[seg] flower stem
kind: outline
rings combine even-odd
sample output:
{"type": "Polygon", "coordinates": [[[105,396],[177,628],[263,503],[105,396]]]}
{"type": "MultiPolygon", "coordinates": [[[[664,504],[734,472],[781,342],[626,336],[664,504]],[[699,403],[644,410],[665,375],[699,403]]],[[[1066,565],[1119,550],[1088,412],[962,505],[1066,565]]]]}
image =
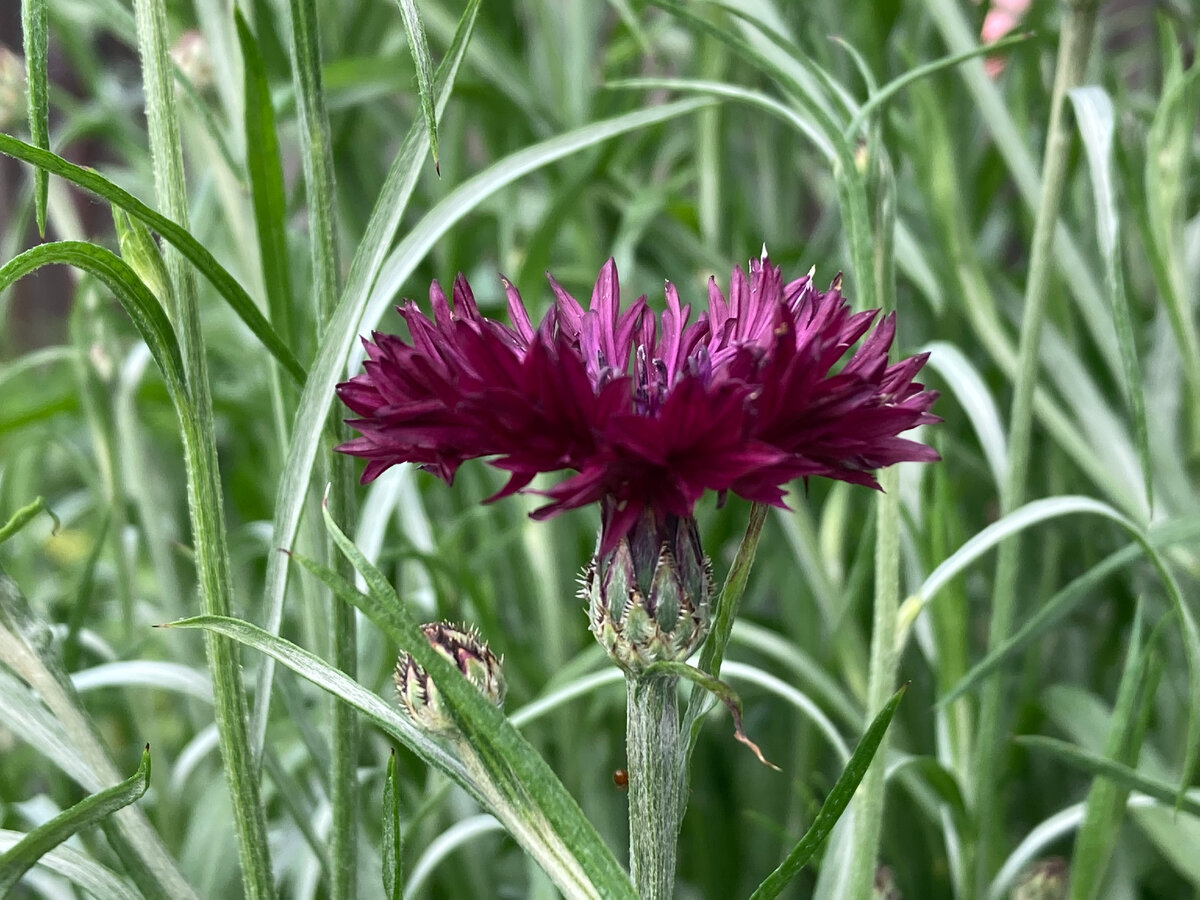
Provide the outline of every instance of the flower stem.
{"type": "MultiPolygon", "coordinates": [[[[182,346],[190,402],[180,413],[192,534],[201,601],[206,615],[230,615],[233,590],[221,495],[212,402],[194,271],[176,250],[168,249],[164,254],[171,283],[168,306],[182,346]]],[[[206,633],[206,652],[212,679],[215,715],[222,759],[230,791],[244,895],[249,900],[263,900],[274,896],[273,876],[258,775],[246,730],[246,699],[236,645],[226,638],[206,633]]],[[[175,105],[174,81],[167,50],[167,20],[164,0],[135,0],[134,7],[146,102],[146,113],[157,195],[163,212],[184,228],[188,228],[188,209],[181,143],[175,105]]]]}
{"type": "Polygon", "coordinates": [[[627,761],[629,777],[630,865],[634,883],[642,900],[670,900],[674,893],[678,833],[685,806],[685,794],[683,774],[685,742],[681,733],[678,703],[678,676],[649,675],[640,677],[629,675],[627,679],[627,761]]]}
{"type": "MultiPolygon", "coordinates": [[[[1006,514],[1022,504],[1027,494],[1031,442],[1034,392],[1038,370],[1038,353],[1052,273],[1052,251],[1069,158],[1073,131],[1064,120],[1067,92],[1081,82],[1089,54],[1098,12],[1098,0],[1073,0],[1067,3],[1058,57],[1042,174],[1042,191],[1036,214],[1019,347],[1019,357],[1008,436],[1009,466],[1001,497],[1001,509],[1006,514]]],[[[976,889],[980,891],[990,875],[992,859],[1003,833],[1003,808],[996,807],[1004,693],[1002,679],[994,678],[987,683],[982,694],[977,732],[972,803],[979,831],[974,860],[976,889]]],[[[999,646],[1010,634],[1015,611],[1020,558],[1020,540],[1016,536],[999,546],[989,631],[989,650],[999,646]]]]}

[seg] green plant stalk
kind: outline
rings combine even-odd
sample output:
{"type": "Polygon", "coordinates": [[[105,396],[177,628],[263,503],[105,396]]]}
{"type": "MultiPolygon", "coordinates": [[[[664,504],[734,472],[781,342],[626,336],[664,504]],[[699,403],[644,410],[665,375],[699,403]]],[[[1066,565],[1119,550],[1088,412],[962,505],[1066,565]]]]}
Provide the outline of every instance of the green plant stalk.
{"type": "Polygon", "coordinates": [[[681,728],[678,704],[678,677],[673,675],[628,675],[627,680],[627,764],[629,781],[630,870],[641,900],[670,900],[674,895],[678,835],[686,803],[684,775],[686,755],[686,738],[681,728]]]}
{"type": "MultiPolygon", "coordinates": [[[[314,318],[321,333],[333,315],[340,291],[339,256],[334,213],[336,201],[330,132],[323,91],[317,12],[314,0],[291,0],[291,42],[293,82],[296,91],[301,150],[308,197],[310,251],[315,277],[314,318]]],[[[358,752],[357,713],[344,704],[334,702],[331,711],[331,749],[330,798],[332,813],[330,848],[332,868],[331,897],[335,900],[352,900],[356,895],[358,804],[356,773],[358,752]]],[[[332,664],[353,678],[358,668],[354,609],[330,595],[332,664]]],[[[332,486],[329,496],[332,513],[343,522],[354,520],[354,480],[349,458],[335,453],[327,462],[326,470],[332,486]]],[[[353,566],[327,542],[337,573],[353,579],[353,566]]],[[[327,424],[335,439],[341,438],[340,416],[334,409],[327,424]]]]}
{"type": "MultiPolygon", "coordinates": [[[[898,663],[897,623],[900,600],[900,511],[898,470],[893,467],[880,473],[879,481],[884,493],[878,500],[875,566],[875,588],[866,709],[868,721],[882,710],[893,695],[898,663]]],[[[885,795],[885,768],[888,737],[885,731],[875,758],[864,776],[857,795],[852,837],[853,853],[846,896],[854,900],[870,900],[874,882],[885,795]]]]}
{"type": "MultiPolygon", "coordinates": [[[[892,467],[880,473],[879,480],[882,493],[877,500],[873,616],[868,672],[866,706],[867,724],[886,707],[894,693],[899,658],[898,623],[900,600],[900,520],[899,469],[892,467]]],[[[870,765],[859,788],[852,835],[851,858],[846,895],[853,900],[871,900],[885,800],[885,773],[888,733],[883,732],[875,761],[870,765]]],[[[888,313],[895,308],[895,185],[891,166],[878,138],[878,127],[872,127],[868,146],[875,200],[872,247],[860,249],[860,258],[870,252],[873,265],[871,272],[877,299],[888,313]]]]}
{"type": "MultiPolygon", "coordinates": [[[[1037,379],[1039,343],[1047,305],[1052,268],[1052,254],[1073,131],[1064,120],[1068,91],[1082,81],[1098,16],[1098,0],[1076,0],[1068,5],[1058,55],[1042,174],[1042,190],[1036,214],[1019,347],[1018,363],[1008,436],[1009,467],[1000,497],[1002,514],[1019,507],[1026,497],[1031,447],[1034,393],[1037,379]]],[[[975,890],[982,891],[990,873],[992,856],[1002,837],[1003,808],[997,808],[997,769],[1001,755],[1000,738],[1004,684],[995,678],[983,689],[976,736],[972,800],[978,832],[975,846],[966,848],[968,854],[973,853],[975,890]]],[[[1015,538],[999,547],[989,628],[989,651],[1007,640],[1014,620],[1021,541],[1015,538]]]]}
{"type": "MultiPolygon", "coordinates": [[[[27,109],[32,143],[43,150],[50,150],[48,83],[47,63],[48,59],[48,12],[49,0],[22,0],[21,13],[24,52],[26,59],[27,109]]],[[[48,173],[39,169],[34,172],[34,184],[36,215],[39,236],[45,239],[48,196],[48,173]]]]}
{"type": "MultiPolygon", "coordinates": [[[[171,282],[171,310],[183,350],[184,367],[191,404],[181,415],[189,507],[202,606],[208,615],[228,615],[231,610],[232,585],[219,482],[212,405],[194,273],[177,252],[169,249],[164,257],[171,282]]],[[[205,642],[212,683],[220,748],[231,795],[244,893],[251,900],[263,900],[274,895],[271,864],[257,771],[247,738],[245,695],[235,643],[207,632],[205,642]]],[[[186,229],[188,208],[172,72],[167,51],[165,7],[162,0],[135,0],[135,14],[146,101],[146,110],[158,202],[168,215],[186,229]]]]}

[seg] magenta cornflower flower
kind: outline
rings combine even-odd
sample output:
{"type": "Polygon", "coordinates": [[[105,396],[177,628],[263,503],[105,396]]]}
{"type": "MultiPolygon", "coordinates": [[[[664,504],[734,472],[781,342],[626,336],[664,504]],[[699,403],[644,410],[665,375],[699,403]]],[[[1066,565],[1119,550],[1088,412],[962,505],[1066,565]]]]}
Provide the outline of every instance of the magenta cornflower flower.
{"type": "Polygon", "coordinates": [[[872,471],[901,461],[936,461],[934,449],[899,435],[915,426],[939,421],[928,412],[936,394],[913,380],[927,358],[923,354],[889,365],[887,356],[895,333],[895,314],[884,317],[868,335],[878,311],[852,313],[841,295],[839,277],[826,292],[815,289],[810,275],[787,283],[765,257],[732,272],[728,299],[710,279],[707,310],[695,319],[668,282],[665,312],[655,315],[643,296],[622,310],[615,263],[610,259],[600,272],[587,310],[551,278],[555,301],[535,330],[516,288],[505,280],[511,328],[482,316],[462,275],[453,285],[453,308],[438,283],[431,285],[432,320],[409,301],[400,308],[411,338],[373,333],[363,373],[338,386],[339,397],[358,416],[348,421],[361,435],[336,449],[369,460],[361,478],[366,483],[394,464],[412,461],[450,482],[463,460],[485,457],[510,478],[492,500],[523,490],[538,473],[565,470],[574,474],[542,492],[549,501],[533,514],[539,518],[600,502],[603,520],[600,555],[608,555],[641,518],[660,525],[671,517],[690,521],[695,503],[709,490],[783,507],[784,486],[794,478],[819,476],[878,487],[872,471]],[[838,366],[864,334],[867,338],[838,366]]]}

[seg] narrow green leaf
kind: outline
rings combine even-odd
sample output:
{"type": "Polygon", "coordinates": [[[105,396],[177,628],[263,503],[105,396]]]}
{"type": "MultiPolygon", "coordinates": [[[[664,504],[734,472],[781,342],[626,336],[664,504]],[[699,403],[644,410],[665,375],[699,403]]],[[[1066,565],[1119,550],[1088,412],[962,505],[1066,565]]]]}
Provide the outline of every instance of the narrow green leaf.
{"type": "Polygon", "coordinates": [[[1134,428],[1136,445],[1143,472],[1143,484],[1147,507],[1152,511],[1152,467],[1143,382],[1134,333],[1133,321],[1125,286],[1120,224],[1112,164],[1114,125],[1113,107],[1108,95],[1101,87],[1090,86],[1074,89],[1069,94],[1088,158],[1096,210],[1096,225],[1099,247],[1105,266],[1105,278],[1118,344],[1124,367],[1125,391],[1134,428]]]}
{"type": "MultiPolygon", "coordinates": [[[[698,665],[699,669],[715,678],[719,676],[737,613],[754,561],[769,506],[757,503],[751,505],[746,531],[739,546],[717,601],[710,633],[703,645],[698,665]]],[[[702,711],[707,698],[704,685],[694,684],[684,719],[685,727],[688,731],[688,756],[692,752],[702,726],[702,711]]]]}
{"type": "MultiPolygon", "coordinates": [[[[44,512],[53,520],[53,529],[56,534],[61,525],[61,523],[57,516],[49,507],[44,498],[39,496],[34,501],[18,510],[13,515],[4,526],[0,528],[0,544],[2,544],[21,530],[40,512],[44,512]]],[[[0,270],[1,276],[4,270],[0,270]]]]}
{"type": "Polygon", "coordinates": [[[606,83],[607,88],[617,90],[630,89],[675,90],[740,101],[760,108],[791,124],[816,147],[824,158],[832,163],[835,157],[834,145],[812,119],[767,94],[728,82],[681,78],[637,77],[614,80],[606,83]]]}
{"type": "Polygon", "coordinates": [[[97,277],[110,289],[126,311],[148,347],[163,376],[168,390],[177,406],[189,403],[179,345],[173,328],[159,302],[128,264],[107,249],[87,242],[64,241],[39,245],[21,254],[0,268],[0,290],[27,274],[47,264],[67,264],[83,270],[97,277]]]}
{"type": "Polygon", "coordinates": [[[144,750],[138,770],[126,781],[84,799],[27,834],[25,838],[0,856],[0,896],[6,896],[25,872],[29,870],[42,856],[80,831],[98,823],[113,813],[133,803],[145,793],[149,785],[151,765],[148,744],[144,750]]]}
{"type": "MultiPolygon", "coordinates": [[[[980,682],[1016,656],[1066,618],[1086,600],[1095,596],[1096,591],[1105,579],[1143,555],[1142,546],[1132,544],[1113,553],[1059,590],[1048,600],[1039,605],[1035,613],[1011,636],[974,666],[942,697],[937,701],[937,705],[944,706],[977,687],[980,682]]],[[[1174,520],[1169,525],[1149,531],[1148,539],[1157,548],[1200,540],[1200,519],[1174,520]]]]}
{"type": "MultiPolygon", "coordinates": [[[[547,763],[493,704],[462,676],[457,667],[432,647],[409,610],[380,571],[371,564],[331,518],[326,507],[322,509],[326,527],[334,541],[366,581],[370,592],[348,598],[431,676],[451,710],[462,734],[459,748],[470,747],[501,801],[528,816],[542,819],[548,835],[535,828],[536,837],[514,832],[515,836],[564,891],[578,890],[589,896],[635,898],[628,876],[547,763]],[[559,852],[571,854],[569,861],[556,858],[559,852]],[[560,844],[559,848],[546,843],[551,838],[560,844]]],[[[506,809],[493,809],[499,819],[505,820],[506,809]]]]}
{"type": "Polygon", "coordinates": [[[335,193],[331,138],[325,104],[318,22],[315,0],[290,0],[291,42],[293,84],[297,99],[297,114],[307,199],[310,247],[313,267],[313,300],[318,322],[324,324],[323,320],[332,313],[337,298],[339,275],[337,236],[334,220],[335,193]]]}
{"type": "Polygon", "coordinates": [[[1006,439],[998,410],[991,393],[976,367],[957,345],[944,341],[933,341],[920,349],[930,354],[927,366],[941,375],[954,393],[959,405],[967,415],[976,434],[998,490],[1001,486],[1008,463],[1006,439]]]}
{"type": "Polygon", "coordinates": [[[436,170],[440,175],[440,167],[437,137],[437,116],[435,112],[433,80],[433,69],[424,28],[417,5],[413,0],[397,0],[416,71],[417,86],[426,126],[430,150],[436,170]]]}
{"type": "Polygon", "coordinates": [[[278,137],[266,68],[258,43],[239,9],[235,9],[235,21],[243,62],[244,127],[246,140],[246,163],[269,317],[274,329],[294,346],[299,344],[290,309],[293,301],[285,223],[287,219],[286,195],[278,137]]]}
{"type": "MultiPolygon", "coordinates": [[[[1144,643],[1144,603],[1140,601],[1135,616],[1126,659],[1104,749],[1104,756],[1117,764],[1130,765],[1136,763],[1153,707],[1153,692],[1157,684],[1160,664],[1148,663],[1147,656],[1153,640],[1144,643]]],[[[1073,849],[1069,893],[1070,900],[1097,900],[1114,848],[1130,790],[1124,785],[1102,776],[1093,779],[1088,794],[1082,824],[1077,833],[1073,849]]],[[[1183,802],[1184,796],[1180,791],[1179,802],[1183,802]]]]}
{"type": "MultiPolygon", "coordinates": [[[[131,887],[113,872],[82,853],[67,846],[61,846],[43,855],[36,864],[49,872],[60,875],[87,892],[92,897],[108,900],[145,900],[143,895],[131,887]]],[[[21,833],[0,828],[0,853],[10,849],[26,836],[21,833]]]]}
{"type": "Polygon", "coordinates": [[[664,661],[654,663],[647,668],[642,677],[647,678],[660,673],[681,677],[689,681],[695,686],[717,698],[728,710],[734,723],[736,740],[749,748],[761,763],[776,771],[781,771],[779,767],[767,760],[756,743],[749,739],[743,728],[743,709],[741,699],[730,685],[711,675],[682,661],[664,661]]]}
{"type": "MultiPolygon", "coordinates": [[[[49,96],[47,63],[48,55],[48,0],[22,0],[21,12],[26,70],[28,119],[33,145],[48,152],[50,148],[49,125],[49,96]]],[[[44,239],[48,196],[48,174],[41,169],[34,172],[35,182],[36,219],[40,237],[44,239]]]]}
{"type": "MultiPolygon", "coordinates": [[[[1194,62],[1190,69],[1183,70],[1173,27],[1164,22],[1160,29],[1166,75],[1161,98],[1145,138],[1146,164],[1143,183],[1147,220],[1151,235],[1147,250],[1155,269],[1156,278],[1176,339],[1192,401],[1189,407],[1194,410],[1200,402],[1200,334],[1197,330],[1193,300],[1194,284],[1189,282],[1184,236],[1185,206],[1189,188],[1188,168],[1193,158],[1192,142],[1197,116],[1200,112],[1200,65],[1194,62]]],[[[1200,453],[1200,414],[1190,416],[1192,454],[1200,453]]]]}
{"type": "Polygon", "coordinates": [[[896,692],[875,718],[860,741],[851,758],[821,807],[811,826],[780,866],[760,884],[752,894],[750,900],[769,900],[778,896],[805,866],[832,829],[850,802],[859,784],[866,773],[885,734],[897,707],[907,688],[906,684],[896,692]]]}
{"type": "Polygon", "coordinates": [[[158,233],[198,269],[293,379],[299,384],[304,384],[306,373],[287,345],[274,330],[244,289],[186,229],[150,207],[94,171],[70,163],[56,155],[25,143],[8,135],[0,134],[0,153],[32,164],[52,174],[57,175],[119,207],[158,233]]]}
{"type": "Polygon", "coordinates": [[[874,91],[858,110],[845,130],[847,136],[854,137],[872,115],[902,90],[918,80],[956,66],[973,58],[995,55],[1034,38],[1034,33],[1023,33],[1005,37],[993,43],[980,46],[946,56],[925,64],[908,69],[901,75],[874,91]]]}
{"type": "Polygon", "coordinates": [[[402,833],[400,814],[400,807],[395,750],[390,754],[386,769],[382,808],[382,872],[385,896],[390,900],[402,900],[403,888],[402,833]]]}
{"type": "Polygon", "coordinates": [[[1100,754],[1092,752],[1066,741],[1039,735],[1018,735],[1013,739],[1016,743],[1034,750],[1042,750],[1089,774],[1109,779],[1130,791],[1138,791],[1167,804],[1177,803],[1181,811],[1200,816],[1200,800],[1187,794],[1179,796],[1177,787],[1146,775],[1127,765],[1100,754]]]}
{"type": "Polygon", "coordinates": [[[394,707],[315,655],[250,623],[229,617],[204,615],[173,622],[159,627],[165,628],[202,629],[223,635],[269,656],[300,676],[339,700],[357,709],[381,729],[401,743],[429,765],[443,772],[479,799],[484,799],[467,771],[442,745],[415,727],[394,707]]]}
{"type": "Polygon", "coordinates": [[[91,601],[94,588],[96,571],[112,521],[112,514],[111,510],[106,513],[96,534],[93,546],[87,560],[68,614],[66,634],[63,639],[61,652],[63,664],[67,671],[76,671],[79,653],[79,636],[92,611],[91,601]]]}

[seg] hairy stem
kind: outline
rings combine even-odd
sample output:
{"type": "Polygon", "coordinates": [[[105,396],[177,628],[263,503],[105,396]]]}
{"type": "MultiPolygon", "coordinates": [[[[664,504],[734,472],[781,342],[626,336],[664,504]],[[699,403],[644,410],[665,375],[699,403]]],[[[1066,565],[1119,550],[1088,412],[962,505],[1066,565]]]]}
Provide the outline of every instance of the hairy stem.
{"type": "Polygon", "coordinates": [[[649,675],[641,678],[631,675],[627,679],[627,760],[629,780],[630,864],[634,883],[642,900],[670,900],[674,893],[678,833],[685,806],[685,790],[683,776],[685,742],[681,733],[678,703],[678,677],[649,675]]]}
{"type": "MultiPolygon", "coordinates": [[[[168,249],[165,258],[171,282],[171,309],[182,347],[190,403],[181,413],[189,505],[200,594],[205,614],[229,615],[232,608],[232,586],[222,504],[207,363],[201,329],[194,272],[178,253],[168,249]]],[[[252,900],[274,896],[273,879],[257,770],[247,739],[245,694],[235,645],[226,638],[206,633],[205,642],[211,676],[220,747],[230,790],[245,895],[252,900]]],[[[134,0],[146,102],[146,110],[158,200],[163,211],[184,228],[188,223],[188,208],[173,79],[167,51],[165,9],[162,0],[134,0]]]]}

